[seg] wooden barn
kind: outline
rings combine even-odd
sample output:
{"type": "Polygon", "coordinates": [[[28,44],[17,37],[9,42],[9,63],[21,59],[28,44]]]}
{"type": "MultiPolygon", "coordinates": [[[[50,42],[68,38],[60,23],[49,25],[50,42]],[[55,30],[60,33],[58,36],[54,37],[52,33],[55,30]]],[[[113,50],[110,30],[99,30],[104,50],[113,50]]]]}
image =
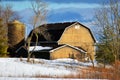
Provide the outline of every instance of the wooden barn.
{"type": "MultiPolygon", "coordinates": [[[[35,29],[34,30],[38,35],[38,46],[48,46],[53,48],[54,49],[49,51],[50,53],[50,59],[65,58],[71,57],[71,55],[75,57],[76,59],[77,57],[76,55],[80,54],[82,56],[81,54],[86,53],[87,53],[87,55],[92,57],[92,59],[94,59],[95,51],[95,39],[90,29],[82,24],[78,22],[66,22],[64,23],[58,23],[42,25],[38,27],[35,29]],[[80,52],[83,51],[82,53],[80,52]]],[[[37,38],[36,38],[34,34],[32,37],[31,44],[34,44],[37,38]]],[[[32,30],[28,37],[28,39],[31,34],[33,30],[32,30]]]]}

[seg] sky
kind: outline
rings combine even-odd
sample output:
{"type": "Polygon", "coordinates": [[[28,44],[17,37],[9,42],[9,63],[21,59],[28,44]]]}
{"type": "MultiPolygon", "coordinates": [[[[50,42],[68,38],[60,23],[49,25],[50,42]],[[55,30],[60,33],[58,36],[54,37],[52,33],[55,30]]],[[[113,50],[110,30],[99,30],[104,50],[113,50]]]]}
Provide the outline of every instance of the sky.
{"type": "MultiPolygon", "coordinates": [[[[42,1],[47,3],[48,4],[48,8],[49,10],[53,9],[68,8],[77,8],[81,9],[88,8],[95,8],[100,7],[102,3],[104,3],[108,4],[108,1],[107,3],[108,0],[42,0],[42,1]]],[[[3,4],[11,4],[12,5],[14,10],[19,11],[24,9],[32,7],[31,6],[31,1],[35,1],[33,0],[1,0],[3,4]]]]}
{"type": "MultiPolygon", "coordinates": [[[[46,17],[47,23],[51,23],[66,22],[70,22],[77,21],[90,28],[93,32],[95,34],[94,30],[95,31],[96,31],[95,26],[93,24],[95,18],[94,13],[95,15],[95,10],[96,10],[102,7],[103,2],[104,3],[107,5],[109,0],[41,0],[47,4],[47,11],[48,9],[47,15],[47,19],[46,17]]],[[[17,11],[18,13],[19,11],[20,16],[24,17],[23,18],[22,21],[26,24],[27,28],[26,34],[28,35],[31,29],[29,23],[30,17],[32,14],[30,7],[31,9],[31,1],[35,1],[33,0],[1,0],[3,5],[8,4],[12,5],[13,6],[13,10],[17,11]]]]}

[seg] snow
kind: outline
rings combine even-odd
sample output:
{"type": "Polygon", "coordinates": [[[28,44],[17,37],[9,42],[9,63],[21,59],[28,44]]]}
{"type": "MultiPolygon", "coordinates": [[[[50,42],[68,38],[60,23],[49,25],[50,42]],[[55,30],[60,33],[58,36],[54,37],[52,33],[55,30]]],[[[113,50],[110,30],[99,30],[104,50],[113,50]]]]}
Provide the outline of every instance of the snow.
{"type": "Polygon", "coordinates": [[[52,49],[52,47],[48,47],[36,46],[30,46],[29,51],[34,51],[45,50],[52,49]]]}
{"type": "MultiPolygon", "coordinates": [[[[25,79],[23,79],[24,80],[35,80],[34,78],[39,77],[53,77],[55,78],[62,77],[70,75],[74,75],[73,76],[77,74],[78,74],[78,68],[82,70],[83,68],[87,68],[87,66],[92,66],[92,64],[90,63],[79,62],[79,61],[67,58],[61,59],[52,60],[38,59],[34,59],[34,61],[35,63],[32,62],[33,60],[33,58],[31,58],[31,62],[28,62],[30,63],[26,62],[27,59],[26,58],[22,58],[22,61],[20,61],[20,58],[0,58],[0,80],[5,80],[5,79],[1,79],[4,78],[9,77],[11,78],[10,79],[11,80],[18,80],[20,80],[18,79],[16,79],[16,77],[25,78],[27,78],[25,79]],[[26,77],[30,78],[28,77],[32,78],[34,79],[28,79],[27,79],[28,78],[26,77]],[[12,76],[13,77],[15,78],[11,79],[12,76]]],[[[8,79],[7,78],[6,80],[10,80],[8,79]]],[[[39,80],[38,78],[37,80],[39,80]]],[[[42,80],[41,78],[40,80],[42,80]]]]}
{"type": "MultiPolygon", "coordinates": [[[[83,79],[63,79],[63,78],[13,78],[13,77],[0,77],[0,80],[83,80],[83,79]]],[[[88,80],[87,78],[86,80],[88,80]]],[[[85,79],[84,79],[85,80],[85,79]]],[[[93,80],[93,79],[92,79],[93,80]]]]}
{"type": "MultiPolygon", "coordinates": [[[[59,63],[62,62],[60,63],[70,64],[75,66],[76,65],[83,67],[93,66],[91,65],[93,65],[91,61],[87,62],[80,62],[77,60],[68,58],[65,58],[61,59],[57,59],[52,61],[59,62],[59,63]]],[[[96,66],[98,66],[96,61],[94,61],[94,66],[98,67],[96,66]]]]}
{"type": "Polygon", "coordinates": [[[68,69],[67,69],[63,66],[64,67],[59,66],[58,68],[58,66],[54,64],[55,65],[52,65],[52,61],[46,60],[41,59],[41,60],[36,59],[34,60],[38,63],[34,64],[25,62],[26,58],[25,60],[24,58],[22,62],[20,62],[20,59],[14,58],[0,58],[0,76],[3,77],[28,77],[43,76],[51,76],[53,77],[62,76],[60,77],[71,74],[72,72],[72,74],[76,74],[76,71],[72,71],[68,69]]]}

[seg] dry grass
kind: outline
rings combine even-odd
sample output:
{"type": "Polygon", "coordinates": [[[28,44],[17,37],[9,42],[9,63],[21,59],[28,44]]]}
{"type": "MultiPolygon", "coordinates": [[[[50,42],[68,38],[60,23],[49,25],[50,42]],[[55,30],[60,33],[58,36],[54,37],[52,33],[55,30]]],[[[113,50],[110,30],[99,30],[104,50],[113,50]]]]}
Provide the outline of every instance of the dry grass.
{"type": "Polygon", "coordinates": [[[87,69],[83,69],[81,73],[83,73],[77,77],[79,78],[83,78],[92,79],[106,79],[115,80],[119,80],[120,78],[120,62],[118,61],[113,64],[113,68],[96,68],[98,67],[95,68],[91,67],[87,69]]]}
{"type": "Polygon", "coordinates": [[[113,68],[100,68],[94,67],[96,68],[91,67],[87,68],[81,68],[79,69],[77,74],[73,74],[71,73],[70,75],[66,75],[62,77],[58,76],[51,76],[53,77],[49,76],[37,76],[35,77],[49,78],[75,78],[90,79],[106,79],[115,80],[119,80],[120,78],[120,63],[118,60],[117,62],[113,64],[113,68]]]}

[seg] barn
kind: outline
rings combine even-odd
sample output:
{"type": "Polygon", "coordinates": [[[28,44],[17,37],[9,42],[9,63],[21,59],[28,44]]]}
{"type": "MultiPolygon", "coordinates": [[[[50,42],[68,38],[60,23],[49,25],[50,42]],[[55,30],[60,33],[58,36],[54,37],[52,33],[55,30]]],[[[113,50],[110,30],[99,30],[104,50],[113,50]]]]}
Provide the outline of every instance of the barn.
{"type": "MultiPolygon", "coordinates": [[[[42,25],[38,27],[31,31],[28,37],[28,39],[33,31],[32,41],[31,39],[31,43],[32,47],[35,43],[37,38],[36,39],[35,33],[39,34],[38,35],[38,46],[45,46],[52,47],[52,50],[48,50],[47,52],[49,53],[50,59],[65,58],[71,57],[71,56],[73,57],[74,55],[74,58],[79,58],[76,55],[80,54],[81,55],[81,59],[83,58],[81,54],[85,54],[85,52],[87,56],[91,56],[92,59],[94,59],[95,51],[95,44],[96,42],[94,37],[90,29],[82,24],[78,22],[67,22],[63,23],[55,23],[42,25]],[[82,51],[84,52],[81,52],[82,51]]],[[[39,51],[39,55],[41,52],[42,51],[39,51]]],[[[43,53],[42,56],[44,55],[43,53]]]]}

